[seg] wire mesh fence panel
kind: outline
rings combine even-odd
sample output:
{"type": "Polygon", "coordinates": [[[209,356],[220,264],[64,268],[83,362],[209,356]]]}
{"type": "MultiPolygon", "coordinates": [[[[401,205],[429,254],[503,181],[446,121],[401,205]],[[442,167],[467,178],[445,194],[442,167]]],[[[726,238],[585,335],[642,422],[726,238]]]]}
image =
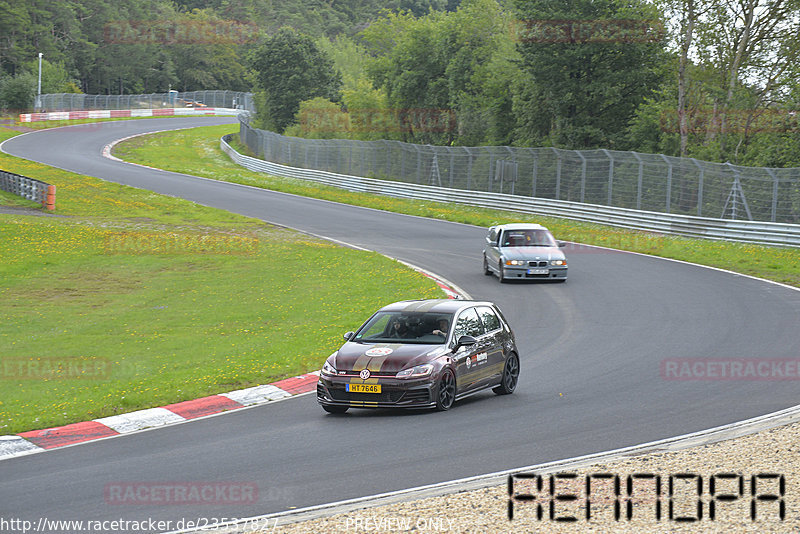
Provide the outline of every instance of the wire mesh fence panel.
{"type": "MultiPolygon", "coordinates": [[[[800,169],[779,169],[744,167],[655,154],[602,150],[577,151],[551,148],[530,148],[489,146],[473,147],[418,145],[399,141],[313,140],[289,137],[252,128],[245,118],[240,128],[240,139],[257,157],[290,166],[418,184],[437,185],[449,188],[500,193],[704,217],[794,223],[800,223],[800,169]]],[[[111,110],[146,108],[207,107],[240,109],[255,112],[252,93],[207,90],[130,95],[41,94],[42,109],[48,111],[111,110]]]]}
{"type": "Polygon", "coordinates": [[[527,148],[488,146],[466,147],[419,145],[395,141],[319,140],[296,138],[256,129],[242,122],[240,139],[259,157],[281,164],[357,176],[467,190],[510,194],[650,211],[718,218],[797,223],[800,219],[800,169],[775,169],[744,167],[655,154],[602,150],[577,151],[551,148],[527,148]]]}

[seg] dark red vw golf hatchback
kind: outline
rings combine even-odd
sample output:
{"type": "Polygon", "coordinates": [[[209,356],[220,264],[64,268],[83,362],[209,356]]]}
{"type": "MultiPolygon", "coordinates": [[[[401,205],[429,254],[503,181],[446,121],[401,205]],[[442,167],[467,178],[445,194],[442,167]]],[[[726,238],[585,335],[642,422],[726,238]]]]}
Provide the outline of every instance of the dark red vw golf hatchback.
{"type": "Polygon", "coordinates": [[[356,331],[344,334],[345,344],[327,359],[322,368],[317,388],[317,400],[329,413],[344,413],[350,408],[433,408],[446,411],[459,399],[489,387],[497,394],[511,394],[516,387],[520,369],[519,356],[513,332],[499,309],[492,302],[442,299],[397,302],[381,308],[356,331]]]}

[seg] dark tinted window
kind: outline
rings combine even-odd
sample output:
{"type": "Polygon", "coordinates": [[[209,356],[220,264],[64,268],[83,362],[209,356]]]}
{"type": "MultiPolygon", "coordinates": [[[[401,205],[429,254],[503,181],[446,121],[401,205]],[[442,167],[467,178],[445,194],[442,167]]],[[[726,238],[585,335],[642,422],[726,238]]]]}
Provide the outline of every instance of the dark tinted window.
{"type": "Polygon", "coordinates": [[[477,311],[487,332],[491,332],[497,330],[501,328],[501,324],[499,319],[495,312],[491,308],[487,307],[479,307],[477,311]]]}
{"type": "Polygon", "coordinates": [[[398,311],[396,312],[378,312],[363,325],[354,338],[355,342],[393,343],[397,342],[407,343],[441,344],[445,342],[446,335],[452,322],[452,315],[432,312],[410,312],[398,311]],[[444,334],[433,334],[439,330],[444,334]]]}
{"type": "Polygon", "coordinates": [[[460,314],[455,327],[455,334],[454,338],[457,340],[461,335],[468,335],[476,338],[484,334],[484,329],[483,324],[474,308],[470,308],[460,314]]]}

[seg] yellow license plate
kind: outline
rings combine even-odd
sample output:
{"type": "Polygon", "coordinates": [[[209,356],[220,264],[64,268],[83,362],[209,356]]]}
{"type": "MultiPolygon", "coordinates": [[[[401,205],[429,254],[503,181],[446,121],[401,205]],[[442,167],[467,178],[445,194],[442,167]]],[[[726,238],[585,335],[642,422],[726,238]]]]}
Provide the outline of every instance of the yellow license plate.
{"type": "Polygon", "coordinates": [[[351,392],[364,393],[381,393],[381,385],[377,384],[346,384],[347,391],[351,392]]]}

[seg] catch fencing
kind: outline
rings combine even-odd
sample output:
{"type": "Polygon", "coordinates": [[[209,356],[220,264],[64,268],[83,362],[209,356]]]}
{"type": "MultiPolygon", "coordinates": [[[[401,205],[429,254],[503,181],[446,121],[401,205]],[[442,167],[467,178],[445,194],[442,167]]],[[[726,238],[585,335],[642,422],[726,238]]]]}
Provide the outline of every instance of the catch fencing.
{"type": "Polygon", "coordinates": [[[479,207],[558,217],[634,229],[694,237],[796,247],[800,245],[800,225],[765,222],[739,221],[660,213],[576,202],[521,196],[497,192],[470,191],[417,183],[409,183],[362,177],[284,165],[240,154],[228,144],[232,135],[227,135],[221,139],[221,147],[235,163],[254,171],[267,173],[277,176],[308,180],[353,191],[404,198],[443,202],[450,202],[479,207]]]}
{"type": "Polygon", "coordinates": [[[55,186],[46,183],[39,180],[29,178],[13,173],[11,173],[0,170],[0,189],[35,202],[41,203],[47,210],[55,210],[55,186]]]}
{"type": "Polygon", "coordinates": [[[240,109],[251,113],[242,117],[241,139],[258,158],[292,167],[451,189],[510,195],[632,210],[716,219],[800,224],[800,168],[770,168],[737,166],[663,155],[601,149],[576,151],[553,148],[531,148],[500,146],[471,147],[420,145],[391,140],[363,141],[340,139],[307,139],[284,136],[250,127],[247,117],[255,111],[252,94],[232,91],[172,92],[146,95],[99,95],[59,94],[41,95],[42,108],[49,111],[104,109],[132,110],[204,106],[240,109]]]}
{"type": "Polygon", "coordinates": [[[758,168],[708,162],[687,158],[600,149],[575,151],[552,148],[526,148],[502,146],[465,147],[420,145],[388,140],[372,141],[308,139],[285,136],[251,127],[245,118],[240,125],[241,140],[255,155],[268,161],[293,167],[452,189],[505,194],[653,212],[710,218],[800,224],[800,168],[758,168]]]}
{"type": "Polygon", "coordinates": [[[254,112],[253,93],[230,91],[209,90],[204,91],[158,93],[134,95],[92,95],[65,93],[40,95],[40,101],[36,111],[47,111],[118,110],[153,109],[185,107],[193,107],[204,106],[218,108],[240,109],[254,112]]]}

